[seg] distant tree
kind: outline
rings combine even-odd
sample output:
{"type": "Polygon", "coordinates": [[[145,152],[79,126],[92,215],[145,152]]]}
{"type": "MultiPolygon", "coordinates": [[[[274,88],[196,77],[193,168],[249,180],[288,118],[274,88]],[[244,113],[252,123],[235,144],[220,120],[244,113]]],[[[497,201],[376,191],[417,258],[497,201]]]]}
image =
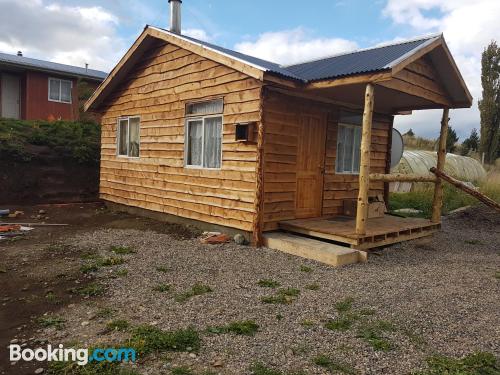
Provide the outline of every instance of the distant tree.
{"type": "Polygon", "coordinates": [[[403,135],[405,135],[410,137],[414,137],[415,135],[411,128],[403,135]]]}
{"type": "Polygon", "coordinates": [[[459,138],[456,133],[454,129],[450,126],[448,126],[448,129],[446,143],[446,151],[451,153],[455,151],[456,147],[456,143],[458,142],[459,138]]]}
{"type": "Polygon", "coordinates": [[[476,128],[473,128],[469,137],[464,140],[462,144],[462,155],[468,155],[470,151],[477,151],[479,147],[480,140],[476,128]]]}
{"type": "Polygon", "coordinates": [[[482,65],[481,81],[482,83],[482,99],[478,104],[481,118],[480,141],[480,152],[485,154],[485,162],[492,163],[500,156],[500,49],[495,41],[492,41],[483,52],[481,61],[482,65]]]}

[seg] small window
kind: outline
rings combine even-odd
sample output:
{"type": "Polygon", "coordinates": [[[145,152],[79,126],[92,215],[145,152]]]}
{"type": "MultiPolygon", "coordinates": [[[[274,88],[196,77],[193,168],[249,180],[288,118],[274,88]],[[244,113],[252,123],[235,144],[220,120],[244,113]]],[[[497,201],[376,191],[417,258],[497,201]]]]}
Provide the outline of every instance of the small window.
{"type": "Polygon", "coordinates": [[[52,101],[64,103],[72,103],[72,81],[53,78],[49,78],[49,100],[52,101]]]}
{"type": "Polygon", "coordinates": [[[361,132],[361,128],[360,126],[344,124],[338,124],[337,146],[336,169],[336,173],[354,174],[358,174],[360,165],[360,154],[361,132]]]}
{"type": "Polygon", "coordinates": [[[193,167],[217,169],[221,167],[222,151],[222,121],[223,99],[211,101],[188,104],[186,110],[188,117],[186,124],[185,164],[189,167],[193,167]]]}
{"type": "Polygon", "coordinates": [[[119,156],[134,157],[139,157],[140,145],[140,117],[127,117],[125,118],[121,118],[118,120],[117,139],[117,153],[119,156]]]}

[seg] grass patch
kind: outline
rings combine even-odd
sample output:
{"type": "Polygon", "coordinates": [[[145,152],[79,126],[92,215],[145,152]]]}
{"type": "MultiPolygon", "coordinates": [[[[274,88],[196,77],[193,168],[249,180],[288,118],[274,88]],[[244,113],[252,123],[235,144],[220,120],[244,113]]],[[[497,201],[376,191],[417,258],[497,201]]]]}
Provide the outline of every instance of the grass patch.
{"type": "Polygon", "coordinates": [[[107,319],[113,316],[116,312],[114,309],[110,308],[103,308],[99,310],[95,315],[96,318],[105,319],[107,319]]]}
{"type": "Polygon", "coordinates": [[[212,292],[213,291],[210,286],[202,284],[203,283],[197,283],[193,285],[191,289],[183,293],[179,294],[175,296],[175,300],[178,302],[184,302],[191,298],[195,296],[201,295],[212,292]]]}
{"type": "Polygon", "coordinates": [[[110,249],[110,251],[118,255],[124,255],[133,254],[137,252],[130,247],[120,246],[112,246],[110,249]]]}
{"type": "Polygon", "coordinates": [[[99,266],[97,264],[93,263],[91,264],[85,264],[80,267],[80,271],[85,274],[93,272],[97,272],[99,270],[99,266]]]}
{"type": "Polygon", "coordinates": [[[275,288],[279,287],[281,284],[277,281],[270,279],[260,279],[258,282],[259,287],[275,288]]]}
{"type": "Polygon", "coordinates": [[[336,310],[340,313],[346,312],[351,310],[352,309],[352,305],[354,301],[355,300],[351,297],[347,297],[341,301],[337,302],[335,305],[336,310]]]}
{"type": "Polygon", "coordinates": [[[62,302],[60,298],[56,297],[58,296],[52,292],[48,292],[45,296],[45,297],[47,301],[48,302],[52,304],[59,304],[62,302]]]}
{"type": "Polygon", "coordinates": [[[358,311],[359,314],[365,316],[371,316],[375,315],[376,311],[375,309],[369,308],[363,308],[358,311]]]}
{"type": "Polygon", "coordinates": [[[495,272],[495,277],[496,279],[500,279],[500,271],[496,271],[498,272],[495,272]]]}
{"type": "Polygon", "coordinates": [[[163,331],[156,327],[148,325],[142,325],[135,329],[130,339],[126,344],[135,349],[138,353],[143,355],[155,352],[175,351],[180,352],[191,351],[195,351],[199,350],[201,341],[198,332],[192,328],[183,329],[171,332],[163,331]]]}
{"type": "Polygon", "coordinates": [[[88,297],[99,296],[103,295],[105,291],[105,287],[103,285],[96,283],[91,283],[83,287],[77,288],[72,290],[73,292],[82,296],[88,297]]]}
{"type": "Polygon", "coordinates": [[[162,293],[167,292],[171,290],[171,285],[167,284],[159,284],[152,288],[153,291],[162,293]]]}
{"type": "Polygon", "coordinates": [[[305,265],[301,265],[300,267],[300,271],[302,272],[309,273],[313,271],[313,268],[305,265]]]}
{"type": "Polygon", "coordinates": [[[209,333],[218,334],[232,333],[237,335],[241,335],[252,336],[258,331],[259,327],[253,320],[246,320],[244,321],[237,321],[230,323],[226,326],[210,327],[207,330],[209,333]]]}
{"type": "Polygon", "coordinates": [[[315,326],[315,323],[313,321],[305,319],[300,322],[300,325],[306,328],[310,328],[315,326]]]}
{"type": "Polygon", "coordinates": [[[165,273],[169,272],[169,268],[168,268],[165,266],[157,266],[156,269],[159,272],[165,273]]]}
{"type": "Polygon", "coordinates": [[[278,290],[277,294],[270,296],[265,296],[261,298],[261,302],[269,304],[289,304],[293,302],[300,293],[300,289],[294,288],[289,287],[287,288],[283,288],[278,290]]]}
{"type": "Polygon", "coordinates": [[[354,314],[343,314],[338,317],[334,319],[329,320],[325,325],[325,328],[335,331],[346,331],[350,329],[358,319],[358,316],[354,314]]]}
{"type": "Polygon", "coordinates": [[[313,284],[309,284],[305,286],[305,289],[310,290],[311,290],[315,291],[320,289],[320,285],[317,283],[311,283],[313,284]]]}
{"type": "Polygon", "coordinates": [[[41,326],[46,328],[49,327],[53,327],[57,329],[59,329],[63,328],[65,321],[62,317],[54,315],[47,315],[41,317],[37,319],[37,323],[41,326]]]}
{"type": "Polygon", "coordinates": [[[418,375],[489,375],[500,374],[500,362],[493,354],[485,352],[475,352],[477,353],[472,353],[460,359],[452,358],[444,356],[434,356],[427,359],[427,363],[428,369],[413,374],[418,375]]]}
{"type": "Polygon", "coordinates": [[[107,330],[112,331],[123,331],[121,332],[127,331],[131,324],[127,321],[122,319],[116,319],[118,320],[113,320],[107,323],[106,326],[107,330]]]}
{"type": "Polygon", "coordinates": [[[389,322],[381,320],[376,320],[365,325],[359,328],[357,336],[362,339],[370,345],[374,350],[379,351],[389,351],[394,349],[394,345],[385,337],[385,333],[395,331],[395,327],[389,322]]]}
{"type": "Polygon", "coordinates": [[[185,366],[180,366],[182,367],[175,367],[171,369],[171,374],[174,375],[195,375],[195,374],[190,368],[185,366]]]}
{"type": "Polygon", "coordinates": [[[111,363],[106,361],[100,362],[92,362],[84,366],[81,366],[74,362],[50,362],[47,371],[46,375],[139,375],[139,373],[133,369],[120,366],[120,364],[116,362],[111,363]]]}
{"type": "Polygon", "coordinates": [[[342,362],[336,361],[338,360],[333,360],[325,355],[319,355],[313,359],[313,363],[327,370],[332,373],[351,374],[355,374],[357,373],[355,369],[349,365],[342,362]]]}
{"type": "Polygon", "coordinates": [[[121,269],[117,271],[116,272],[116,276],[121,277],[126,277],[128,274],[128,270],[124,268],[125,269],[121,269]]]}
{"type": "Polygon", "coordinates": [[[120,265],[126,262],[123,257],[114,257],[116,256],[108,257],[102,257],[96,254],[87,254],[81,257],[91,262],[85,264],[80,267],[80,271],[83,273],[87,273],[96,272],[102,267],[109,267],[113,266],[120,265]]]}
{"type": "Polygon", "coordinates": [[[104,267],[108,267],[118,265],[125,263],[125,259],[122,257],[117,257],[111,256],[113,257],[107,257],[102,259],[98,264],[99,265],[104,267]]]}

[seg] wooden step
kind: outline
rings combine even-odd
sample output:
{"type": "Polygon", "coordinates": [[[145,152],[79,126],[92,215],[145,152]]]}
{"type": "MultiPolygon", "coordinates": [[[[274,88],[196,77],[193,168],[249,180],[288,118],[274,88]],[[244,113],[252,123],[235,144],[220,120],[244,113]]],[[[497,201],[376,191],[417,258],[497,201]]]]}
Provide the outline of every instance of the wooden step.
{"type": "Polygon", "coordinates": [[[366,261],[366,253],[346,247],[317,240],[282,232],[271,232],[264,234],[264,245],[272,249],[278,250],[286,253],[317,261],[334,266],[339,266],[366,261]]]}

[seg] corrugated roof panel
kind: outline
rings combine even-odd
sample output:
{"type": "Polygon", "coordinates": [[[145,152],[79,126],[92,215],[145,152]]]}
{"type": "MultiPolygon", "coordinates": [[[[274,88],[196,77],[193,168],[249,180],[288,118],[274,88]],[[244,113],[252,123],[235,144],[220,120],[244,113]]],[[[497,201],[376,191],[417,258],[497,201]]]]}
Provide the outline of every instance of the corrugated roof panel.
{"type": "Polygon", "coordinates": [[[323,59],[289,66],[286,67],[287,70],[307,81],[312,81],[350,75],[385,70],[390,68],[390,64],[435,37],[429,37],[422,39],[390,45],[364,50],[352,52],[323,59]]]}
{"type": "Polygon", "coordinates": [[[108,75],[106,72],[63,64],[20,56],[2,53],[0,53],[0,63],[4,63],[19,66],[47,71],[57,72],[74,76],[86,77],[98,80],[104,80],[108,75]]]}

